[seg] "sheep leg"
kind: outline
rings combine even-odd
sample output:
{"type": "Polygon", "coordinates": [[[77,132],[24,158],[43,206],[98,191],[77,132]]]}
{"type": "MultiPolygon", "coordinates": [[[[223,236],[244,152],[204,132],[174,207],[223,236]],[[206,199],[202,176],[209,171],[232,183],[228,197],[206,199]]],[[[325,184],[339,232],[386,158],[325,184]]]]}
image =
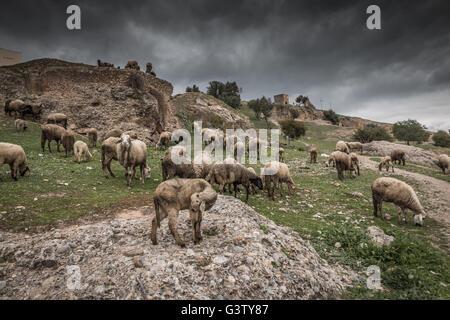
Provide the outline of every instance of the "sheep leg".
{"type": "Polygon", "coordinates": [[[144,183],[145,178],[144,173],[144,166],[142,163],[140,166],[140,171],[142,183],[143,185],[144,183]]]}
{"type": "Polygon", "coordinates": [[[407,213],[405,208],[402,208],[402,212],[404,217],[404,221],[407,226],[408,222],[407,213]]]}
{"type": "Polygon", "coordinates": [[[281,198],[283,196],[282,181],[278,181],[278,185],[280,196],[281,198]]]}
{"type": "Polygon", "coordinates": [[[223,194],[224,185],[222,182],[219,186],[219,190],[220,194],[223,194]]]}
{"type": "Polygon", "coordinates": [[[372,196],[373,200],[374,212],[374,216],[377,217],[378,215],[378,200],[375,199],[374,196],[372,196]]]}
{"type": "Polygon", "coordinates": [[[60,152],[60,142],[61,141],[57,140],[57,152],[60,152]]]}
{"type": "Polygon", "coordinates": [[[248,202],[249,190],[249,186],[247,185],[245,186],[246,192],[246,202],[248,202]]]}
{"type": "Polygon", "coordinates": [[[43,134],[41,137],[41,145],[42,151],[44,154],[45,150],[45,146],[46,138],[43,134]]]}
{"type": "Polygon", "coordinates": [[[379,207],[380,215],[382,220],[385,220],[385,217],[382,211],[382,202],[384,201],[380,200],[379,201],[379,207]]]}
{"type": "Polygon", "coordinates": [[[17,171],[14,165],[10,164],[11,176],[13,180],[17,181],[17,171]]]}
{"type": "Polygon", "coordinates": [[[51,141],[49,138],[48,143],[48,147],[50,154],[52,151],[51,150],[50,143],[51,145],[51,141]]]}
{"type": "Polygon", "coordinates": [[[236,199],[237,195],[237,183],[234,182],[233,184],[234,188],[234,196],[236,199]]]}
{"type": "Polygon", "coordinates": [[[177,230],[176,224],[177,225],[178,214],[178,210],[174,209],[171,209],[168,213],[168,221],[169,219],[168,225],[169,223],[169,228],[177,244],[182,247],[185,247],[185,244],[181,239],[177,230]]]}
{"type": "Polygon", "coordinates": [[[153,245],[157,245],[157,224],[156,217],[153,217],[152,222],[151,239],[153,245]]]}

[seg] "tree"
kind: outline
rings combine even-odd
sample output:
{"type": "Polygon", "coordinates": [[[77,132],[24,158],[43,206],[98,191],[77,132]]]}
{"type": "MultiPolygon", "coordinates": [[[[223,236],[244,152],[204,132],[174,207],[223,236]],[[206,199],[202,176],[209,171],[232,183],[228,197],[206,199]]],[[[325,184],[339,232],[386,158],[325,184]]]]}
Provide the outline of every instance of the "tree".
{"type": "Polygon", "coordinates": [[[339,124],[339,116],[331,109],[327,110],[329,111],[323,111],[325,119],[331,122],[331,123],[335,125],[339,124]]]}
{"type": "Polygon", "coordinates": [[[391,135],[382,127],[378,127],[377,125],[372,124],[368,124],[365,128],[359,129],[357,130],[353,136],[353,139],[362,143],[368,143],[374,141],[383,141],[381,140],[389,141],[393,141],[393,139],[391,135]]]}
{"type": "Polygon", "coordinates": [[[262,114],[263,119],[266,121],[266,125],[268,130],[270,129],[269,117],[271,116],[273,108],[273,104],[271,104],[267,98],[263,96],[263,98],[250,100],[248,103],[249,108],[253,110],[255,113],[256,119],[260,119],[262,114]]]}
{"type": "Polygon", "coordinates": [[[199,87],[198,86],[194,84],[192,88],[192,92],[200,92],[199,87]]]}
{"type": "Polygon", "coordinates": [[[303,105],[310,99],[306,96],[300,95],[295,99],[297,100],[295,100],[298,105],[303,105]]]}
{"type": "Polygon", "coordinates": [[[229,105],[234,108],[238,108],[241,102],[240,95],[241,90],[238,86],[236,82],[231,82],[223,83],[219,81],[211,81],[207,89],[207,94],[219,99],[223,101],[229,105]]]}
{"type": "Polygon", "coordinates": [[[185,92],[192,92],[192,88],[188,86],[189,87],[187,87],[185,92]]]}
{"type": "Polygon", "coordinates": [[[298,118],[300,116],[300,112],[296,109],[292,108],[289,110],[291,118],[294,119],[298,118]]]}
{"type": "Polygon", "coordinates": [[[281,128],[283,132],[288,138],[288,146],[290,146],[290,140],[292,139],[296,139],[306,134],[306,129],[303,123],[301,122],[290,119],[291,120],[288,120],[280,121],[281,128]]]}
{"type": "Polygon", "coordinates": [[[408,120],[396,122],[393,127],[393,133],[395,138],[401,141],[406,141],[409,146],[411,140],[420,143],[427,140],[430,134],[426,131],[426,127],[415,120],[409,119],[408,120]]]}
{"type": "Polygon", "coordinates": [[[448,133],[442,130],[440,130],[432,136],[432,139],[434,143],[436,146],[445,147],[450,147],[450,129],[448,133]]]}

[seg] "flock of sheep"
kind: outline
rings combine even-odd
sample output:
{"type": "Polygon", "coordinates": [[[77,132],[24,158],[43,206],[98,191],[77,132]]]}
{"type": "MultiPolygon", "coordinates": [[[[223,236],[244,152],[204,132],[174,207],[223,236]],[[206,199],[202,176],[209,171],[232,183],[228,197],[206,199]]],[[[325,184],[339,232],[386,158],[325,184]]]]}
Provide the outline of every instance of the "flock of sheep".
{"type": "MultiPolygon", "coordinates": [[[[228,136],[223,139],[225,149],[228,144],[234,145],[234,156],[213,164],[205,153],[201,154],[201,160],[188,163],[176,163],[173,159],[173,155],[182,156],[186,155],[186,149],[179,145],[169,147],[171,132],[162,132],[156,148],[168,148],[161,162],[163,182],[158,186],[154,194],[155,217],[152,222],[152,243],[157,244],[156,230],[160,225],[160,221],[168,217],[170,230],[178,245],[185,246],[176,229],[179,210],[189,209],[192,223],[192,237],[195,243],[201,240],[201,224],[203,212],[212,207],[217,199],[217,194],[213,187],[217,183],[221,194],[227,186],[230,193],[233,186],[236,197],[240,185],[246,189],[246,202],[250,193],[254,194],[258,190],[266,189],[269,198],[275,201],[275,191],[278,187],[279,194],[283,197],[282,184],[286,182],[290,195],[294,194],[296,187],[289,171],[289,167],[284,163],[284,149],[279,147],[279,161],[271,161],[265,164],[259,177],[253,168],[242,165],[238,155],[245,151],[245,146],[255,146],[259,156],[260,142],[258,138],[251,138],[244,142],[236,136],[228,136]]],[[[107,169],[111,176],[115,177],[110,166],[112,160],[116,160],[124,167],[127,186],[131,188],[131,182],[136,176],[136,168],[139,167],[142,184],[146,178],[150,177],[151,170],[147,164],[147,145],[134,136],[119,129],[111,129],[103,138],[101,149],[101,159],[103,174],[108,179],[107,169]]],[[[406,221],[405,209],[413,210],[414,222],[422,226],[425,213],[413,189],[405,183],[393,178],[383,177],[375,180],[372,185],[374,215],[385,218],[382,212],[382,202],[392,202],[399,207],[399,222],[406,221]]],[[[41,125],[41,148],[45,152],[45,143],[48,142],[48,149],[51,153],[51,141],[56,141],[58,153],[60,144],[64,147],[66,157],[73,152],[76,162],[81,162],[82,156],[85,161],[92,156],[86,143],[82,141],[75,141],[75,133],[67,127],[68,117],[60,113],[52,113],[47,118],[47,123],[41,125]]],[[[340,140],[336,145],[336,150],[330,156],[326,164],[335,166],[340,180],[344,179],[344,172],[349,171],[353,179],[360,174],[358,155],[351,151],[363,151],[363,144],[356,142],[347,143],[340,140]]],[[[17,180],[18,173],[22,176],[29,170],[24,150],[21,146],[7,143],[0,143],[0,167],[4,164],[10,164],[12,179],[17,180]]],[[[34,112],[39,109],[36,105],[28,105],[19,100],[9,101],[5,105],[5,113],[15,112],[22,117],[27,113],[32,113],[33,117],[39,114],[34,112]]],[[[397,149],[391,155],[382,159],[379,165],[380,172],[383,167],[394,170],[393,163],[398,162],[405,165],[405,151],[397,149]]],[[[86,131],[91,147],[97,147],[98,131],[93,128],[86,131]]],[[[214,141],[217,131],[210,129],[202,129],[203,141],[214,141]]],[[[440,156],[438,165],[445,171],[449,167],[450,159],[446,156],[440,156]]],[[[311,163],[317,163],[318,151],[315,146],[309,149],[311,163]]],[[[23,131],[27,128],[22,118],[15,121],[16,130],[23,131]]]]}

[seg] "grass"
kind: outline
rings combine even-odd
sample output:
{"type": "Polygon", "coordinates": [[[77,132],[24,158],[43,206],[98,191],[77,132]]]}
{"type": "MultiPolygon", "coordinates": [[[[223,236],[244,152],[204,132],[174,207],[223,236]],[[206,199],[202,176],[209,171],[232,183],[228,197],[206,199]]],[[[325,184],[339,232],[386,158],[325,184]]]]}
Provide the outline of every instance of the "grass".
{"type": "MultiPolygon", "coordinates": [[[[279,224],[291,227],[305,239],[309,239],[319,254],[332,264],[338,262],[360,272],[360,279],[342,297],[354,299],[450,299],[447,244],[441,235],[439,224],[428,218],[422,228],[411,225],[399,225],[396,218],[397,210],[392,204],[383,205],[384,211],[394,217],[391,221],[383,221],[373,217],[371,200],[370,183],[380,175],[376,171],[362,170],[361,175],[355,179],[338,180],[335,170],[324,166],[325,158],[319,156],[319,164],[307,164],[308,154],[301,150],[305,143],[317,145],[322,152],[329,153],[334,149],[336,138],[333,131],[339,128],[332,126],[320,126],[307,122],[307,135],[300,140],[292,142],[292,146],[284,149],[286,160],[291,163],[291,173],[298,188],[293,196],[287,195],[286,186],[284,196],[276,195],[276,201],[270,201],[264,192],[249,197],[248,204],[258,212],[279,224]],[[378,248],[371,244],[365,233],[366,228],[375,224],[397,240],[388,247],[378,248]],[[368,290],[365,285],[366,277],[364,273],[369,265],[378,265],[381,271],[383,291],[368,290]],[[334,247],[337,242],[343,245],[339,248],[334,247]]],[[[117,174],[116,178],[104,179],[101,168],[99,151],[95,153],[94,159],[86,163],[78,164],[71,158],[65,159],[63,153],[43,153],[40,149],[40,128],[32,123],[25,133],[15,133],[12,119],[0,114],[0,141],[15,143],[24,146],[32,175],[21,178],[16,182],[12,181],[7,166],[0,168],[0,227],[4,229],[20,229],[51,224],[57,221],[71,219],[81,216],[113,212],[121,207],[148,204],[156,187],[161,181],[160,159],[164,152],[149,148],[148,163],[152,170],[152,177],[143,186],[135,180],[132,189],[127,189],[122,168],[114,161],[111,169],[117,174]]],[[[399,177],[412,185],[418,192],[419,199],[425,198],[416,182],[399,177]]],[[[269,232],[266,226],[260,224],[260,229],[265,233],[269,232]]],[[[239,193],[239,198],[245,201],[245,193],[239,193]]],[[[257,170],[261,165],[254,165],[257,170]]]]}
{"type": "Polygon", "coordinates": [[[94,156],[92,160],[79,164],[75,163],[73,157],[65,158],[64,152],[56,153],[56,143],[52,141],[52,149],[53,153],[49,153],[47,147],[43,154],[40,145],[40,128],[35,124],[30,124],[28,130],[17,134],[13,128],[13,120],[0,115],[0,141],[18,144],[22,146],[26,153],[31,173],[27,173],[25,177],[19,177],[19,181],[13,182],[10,176],[9,166],[1,166],[0,171],[0,228],[7,229],[20,229],[49,224],[61,220],[66,220],[89,214],[97,213],[102,214],[121,205],[128,206],[133,203],[142,204],[150,202],[152,193],[161,180],[161,167],[156,165],[163,153],[150,147],[148,155],[149,162],[153,164],[152,176],[143,186],[136,179],[131,190],[127,188],[123,175],[123,170],[118,163],[113,161],[112,169],[116,174],[116,178],[105,179],[102,172],[100,158],[100,147],[97,152],[91,150],[94,156]]]}

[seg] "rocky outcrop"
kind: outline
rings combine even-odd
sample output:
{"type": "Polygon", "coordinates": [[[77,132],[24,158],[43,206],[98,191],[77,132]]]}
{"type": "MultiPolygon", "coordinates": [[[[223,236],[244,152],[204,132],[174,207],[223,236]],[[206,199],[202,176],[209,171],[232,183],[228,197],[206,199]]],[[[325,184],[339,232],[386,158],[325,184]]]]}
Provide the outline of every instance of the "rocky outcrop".
{"type": "Polygon", "coordinates": [[[79,131],[92,127],[96,128],[100,131],[100,135],[113,127],[118,127],[125,131],[132,130],[138,132],[138,137],[148,143],[157,140],[157,135],[152,136],[158,126],[171,130],[178,126],[176,118],[171,115],[170,99],[173,89],[170,83],[146,73],[130,69],[116,69],[108,67],[101,68],[93,66],[73,63],[52,59],[40,59],[17,65],[0,68],[0,105],[8,98],[18,98],[28,102],[43,103],[42,121],[45,121],[47,115],[52,112],[61,112],[69,116],[69,128],[79,131]]]}
{"type": "MultiPolygon", "coordinates": [[[[89,225],[58,229],[43,234],[29,235],[8,233],[0,235],[0,282],[0,299],[205,299],[318,299],[338,295],[357,278],[355,274],[337,265],[330,265],[318,256],[317,252],[292,229],[280,226],[260,215],[240,201],[232,197],[219,196],[215,206],[203,216],[203,240],[196,246],[189,240],[185,249],[176,245],[168,229],[167,222],[163,222],[158,232],[159,244],[154,246],[150,243],[150,227],[153,214],[148,214],[149,207],[141,209],[147,214],[140,217],[134,214],[125,219],[126,215],[118,215],[117,219],[89,225]]],[[[181,211],[178,227],[183,239],[190,239],[191,234],[188,211],[181,211]]]]}
{"type": "Polygon", "coordinates": [[[439,154],[433,153],[435,152],[425,150],[422,148],[400,144],[393,143],[385,141],[374,141],[370,143],[364,144],[364,151],[371,155],[376,156],[390,156],[392,151],[395,149],[401,149],[405,151],[406,160],[418,163],[424,163],[430,165],[435,166],[433,160],[437,160],[439,154]]]}
{"type": "Polygon", "coordinates": [[[190,93],[180,94],[174,97],[172,101],[174,108],[174,110],[180,122],[184,123],[186,128],[192,127],[193,121],[203,121],[203,127],[218,128],[223,129],[232,128],[239,129],[237,128],[246,129],[252,127],[252,126],[248,118],[237,111],[234,110],[223,102],[211,96],[201,93],[190,93]]]}

